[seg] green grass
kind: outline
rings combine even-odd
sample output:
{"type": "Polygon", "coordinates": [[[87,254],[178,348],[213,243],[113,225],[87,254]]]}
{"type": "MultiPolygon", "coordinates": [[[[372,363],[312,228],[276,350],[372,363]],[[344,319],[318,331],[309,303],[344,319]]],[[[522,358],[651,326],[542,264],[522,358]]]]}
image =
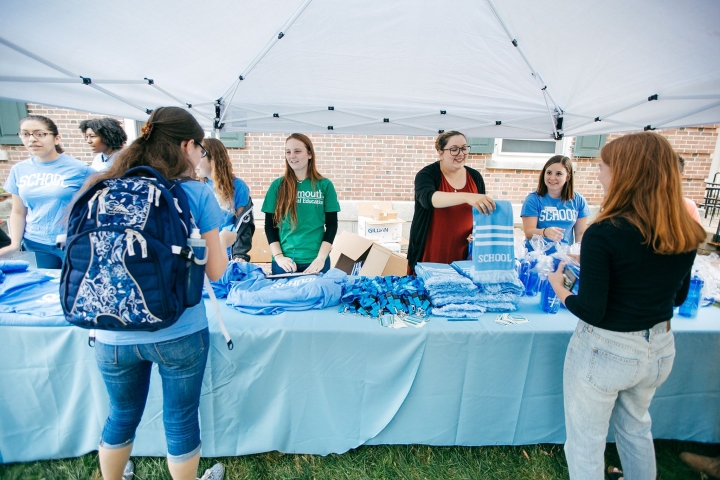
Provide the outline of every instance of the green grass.
{"type": "MultiPolygon", "coordinates": [[[[408,479],[529,479],[546,480],[565,479],[568,475],[562,445],[544,444],[518,447],[430,447],[421,445],[401,446],[371,446],[361,447],[341,455],[316,456],[312,455],[287,455],[276,452],[245,456],[201,460],[202,471],[219,460],[226,466],[226,479],[408,479]]],[[[92,453],[79,458],[5,465],[0,465],[0,480],[74,480],[101,479],[96,454],[92,453]]],[[[720,446],[676,441],[655,441],[659,480],[676,480],[701,479],[700,475],[687,468],[679,458],[679,453],[685,451],[714,456],[720,454],[720,446]]],[[[171,480],[163,458],[135,457],[137,480],[171,480]]],[[[609,444],[606,453],[606,464],[620,465],[615,444],[609,444]]]]}

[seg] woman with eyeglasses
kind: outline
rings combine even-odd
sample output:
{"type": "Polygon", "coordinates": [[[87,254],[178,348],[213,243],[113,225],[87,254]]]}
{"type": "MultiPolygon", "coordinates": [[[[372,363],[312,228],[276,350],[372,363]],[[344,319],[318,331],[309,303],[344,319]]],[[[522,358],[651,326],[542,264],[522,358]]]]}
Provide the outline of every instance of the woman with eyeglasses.
{"type": "Polygon", "coordinates": [[[60,143],[60,138],[57,127],[51,119],[43,116],[31,115],[21,120],[19,136],[32,157],[14,165],[3,188],[12,194],[12,208],[9,220],[11,245],[0,249],[0,255],[21,249],[35,253],[38,268],[61,268],[65,253],[56,246],[56,237],[66,232],[66,207],[92,171],[88,165],[64,153],[60,143]]]}
{"type": "Polygon", "coordinates": [[[465,136],[457,131],[447,131],[437,137],[435,144],[439,160],[419,170],[415,178],[415,208],[411,227],[408,251],[408,269],[412,273],[417,262],[450,263],[468,258],[468,238],[472,232],[473,222],[473,207],[486,214],[495,210],[495,204],[492,198],[485,194],[485,185],[481,174],[476,170],[465,165],[470,149],[465,136]]]}
{"type": "MultiPolygon", "coordinates": [[[[553,242],[568,244],[580,242],[587,226],[587,218],[589,214],[589,208],[583,196],[574,191],[573,173],[572,162],[568,157],[561,155],[555,155],[548,160],[540,173],[537,190],[529,194],[523,203],[521,213],[527,248],[532,249],[529,240],[535,235],[539,235],[553,242]]],[[[555,252],[554,246],[548,253],[555,252]]]]}
{"type": "Polygon", "coordinates": [[[252,238],[255,228],[249,188],[245,182],[233,174],[232,167],[227,150],[220,140],[212,138],[205,138],[202,143],[208,154],[202,157],[196,169],[196,173],[199,179],[212,187],[219,205],[223,211],[224,217],[220,230],[220,237],[223,248],[233,248],[229,253],[232,259],[242,261],[251,261],[248,253],[252,247],[252,238]]]}

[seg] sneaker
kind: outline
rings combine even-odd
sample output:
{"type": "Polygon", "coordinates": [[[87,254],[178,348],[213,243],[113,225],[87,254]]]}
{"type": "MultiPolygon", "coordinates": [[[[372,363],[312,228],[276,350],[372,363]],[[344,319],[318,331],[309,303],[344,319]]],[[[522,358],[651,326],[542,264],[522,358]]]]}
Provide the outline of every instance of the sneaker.
{"type": "Polygon", "coordinates": [[[199,480],[223,480],[225,471],[224,467],[221,463],[217,463],[209,469],[207,469],[203,475],[199,480]]]}
{"type": "Polygon", "coordinates": [[[123,472],[122,480],[132,480],[134,477],[134,464],[132,460],[128,460],[128,461],[125,466],[125,468],[123,472]]]}

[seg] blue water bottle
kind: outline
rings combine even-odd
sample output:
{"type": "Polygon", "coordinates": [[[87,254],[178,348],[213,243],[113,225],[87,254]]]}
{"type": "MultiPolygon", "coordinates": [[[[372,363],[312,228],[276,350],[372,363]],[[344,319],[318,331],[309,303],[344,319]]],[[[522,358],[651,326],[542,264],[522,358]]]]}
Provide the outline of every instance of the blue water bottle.
{"type": "Polygon", "coordinates": [[[539,261],[536,259],[531,259],[527,264],[526,271],[523,282],[525,286],[525,296],[529,296],[533,297],[537,295],[539,291],[540,283],[540,279],[537,272],[533,271],[539,261]]]}
{"type": "Polygon", "coordinates": [[[540,302],[542,310],[546,313],[553,314],[557,314],[561,302],[555,293],[549,281],[545,280],[543,283],[540,302]]]}
{"type": "Polygon", "coordinates": [[[206,250],[206,241],[202,239],[198,228],[193,228],[190,236],[187,241],[187,246],[191,249],[192,254],[188,260],[188,268],[185,291],[186,297],[185,302],[186,306],[191,306],[196,305],[202,300],[202,293],[205,271],[205,264],[207,263],[206,250]]]}
{"type": "Polygon", "coordinates": [[[686,299],[679,309],[678,315],[689,318],[696,318],[702,294],[702,289],[704,285],[704,281],[695,273],[691,278],[688,294],[686,299]]]}

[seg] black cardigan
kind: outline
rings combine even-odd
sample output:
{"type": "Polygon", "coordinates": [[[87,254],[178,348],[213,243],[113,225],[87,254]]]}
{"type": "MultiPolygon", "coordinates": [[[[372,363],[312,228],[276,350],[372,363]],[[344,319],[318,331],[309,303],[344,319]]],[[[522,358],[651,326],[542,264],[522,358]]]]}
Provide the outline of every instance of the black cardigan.
{"type": "MultiPolygon", "coordinates": [[[[420,170],[415,177],[415,204],[408,249],[408,263],[412,272],[415,266],[422,258],[434,208],[432,204],[432,196],[439,189],[442,178],[439,160],[420,170]]],[[[485,185],[481,174],[475,169],[465,166],[465,168],[475,183],[479,194],[485,194],[485,185]]]]}

